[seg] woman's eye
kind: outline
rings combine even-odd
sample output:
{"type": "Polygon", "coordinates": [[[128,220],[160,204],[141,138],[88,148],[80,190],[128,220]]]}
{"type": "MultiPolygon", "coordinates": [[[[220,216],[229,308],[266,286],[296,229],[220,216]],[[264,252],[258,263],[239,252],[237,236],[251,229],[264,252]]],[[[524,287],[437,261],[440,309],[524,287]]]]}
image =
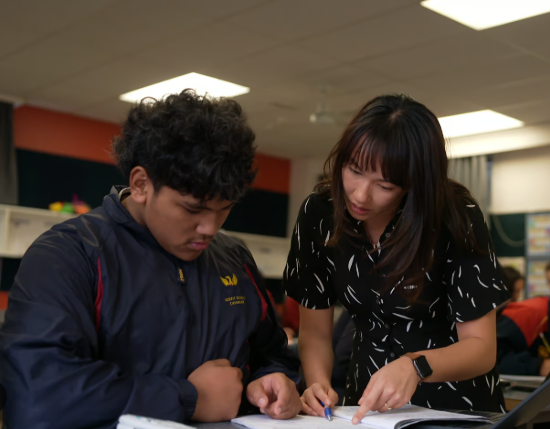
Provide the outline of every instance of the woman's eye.
{"type": "Polygon", "coordinates": [[[389,188],[382,185],[380,185],[381,188],[387,191],[391,191],[392,189],[393,188],[389,188]]]}
{"type": "Polygon", "coordinates": [[[350,167],[350,169],[354,174],[358,175],[362,174],[361,173],[352,167],[350,167]]]}

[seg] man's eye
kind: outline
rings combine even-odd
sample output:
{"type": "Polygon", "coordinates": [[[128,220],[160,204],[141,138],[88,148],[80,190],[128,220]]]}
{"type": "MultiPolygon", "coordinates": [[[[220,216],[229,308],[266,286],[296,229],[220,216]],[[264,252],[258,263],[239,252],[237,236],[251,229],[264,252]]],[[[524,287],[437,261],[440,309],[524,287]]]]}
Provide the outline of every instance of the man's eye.
{"type": "Polygon", "coordinates": [[[200,212],[201,211],[186,209],[188,208],[184,208],[187,212],[193,215],[199,214],[200,212]]]}

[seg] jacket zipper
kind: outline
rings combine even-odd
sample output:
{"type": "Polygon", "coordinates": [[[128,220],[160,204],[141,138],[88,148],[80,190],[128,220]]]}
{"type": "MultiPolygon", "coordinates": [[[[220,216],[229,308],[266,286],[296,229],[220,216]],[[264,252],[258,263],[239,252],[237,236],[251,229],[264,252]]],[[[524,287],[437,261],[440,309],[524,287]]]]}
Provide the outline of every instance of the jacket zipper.
{"type": "Polygon", "coordinates": [[[181,286],[183,293],[187,309],[187,314],[186,318],[187,320],[187,324],[194,323],[194,315],[191,304],[188,294],[188,289],[182,265],[177,259],[176,265],[177,267],[177,275],[178,281],[181,286]]]}

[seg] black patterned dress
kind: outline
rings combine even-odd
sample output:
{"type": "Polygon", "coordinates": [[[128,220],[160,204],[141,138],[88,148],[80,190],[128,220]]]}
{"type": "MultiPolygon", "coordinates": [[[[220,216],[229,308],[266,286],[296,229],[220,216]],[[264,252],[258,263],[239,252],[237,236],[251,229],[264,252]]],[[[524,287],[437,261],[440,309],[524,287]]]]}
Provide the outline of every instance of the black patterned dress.
{"type": "MultiPolygon", "coordinates": [[[[326,245],[333,231],[333,208],[330,196],[311,194],[303,203],[295,226],[283,282],[287,295],[309,309],[328,309],[338,299],[351,314],[356,326],[344,400],[344,405],[356,405],[371,377],[377,370],[406,353],[448,346],[458,341],[456,323],[479,319],[510,297],[500,277],[500,273],[483,215],[479,208],[465,201],[479,248],[487,249],[486,255],[463,254],[447,229],[441,232],[434,250],[435,261],[432,269],[428,272],[419,298],[411,305],[403,295],[409,289],[415,289],[416,285],[386,285],[383,281],[385,267],[376,272],[373,267],[384,251],[379,247],[391,234],[400,213],[387,226],[378,243],[378,251],[370,254],[371,247],[365,235],[364,239],[343,236],[338,246],[330,247],[326,245]]],[[[478,411],[504,412],[504,399],[497,372],[495,368],[488,373],[466,381],[438,383],[421,382],[411,400],[411,404],[438,409],[464,409],[478,411]]],[[[365,231],[358,220],[357,232],[365,231]]]]}

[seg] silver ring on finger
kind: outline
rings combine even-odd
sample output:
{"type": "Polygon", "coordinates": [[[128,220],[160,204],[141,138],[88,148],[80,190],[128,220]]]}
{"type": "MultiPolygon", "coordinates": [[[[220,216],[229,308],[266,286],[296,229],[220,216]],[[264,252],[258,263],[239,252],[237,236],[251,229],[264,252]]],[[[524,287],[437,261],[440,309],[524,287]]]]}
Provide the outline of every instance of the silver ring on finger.
{"type": "Polygon", "coordinates": [[[389,407],[386,402],[385,405],[388,411],[390,411],[394,408],[389,407]]]}

